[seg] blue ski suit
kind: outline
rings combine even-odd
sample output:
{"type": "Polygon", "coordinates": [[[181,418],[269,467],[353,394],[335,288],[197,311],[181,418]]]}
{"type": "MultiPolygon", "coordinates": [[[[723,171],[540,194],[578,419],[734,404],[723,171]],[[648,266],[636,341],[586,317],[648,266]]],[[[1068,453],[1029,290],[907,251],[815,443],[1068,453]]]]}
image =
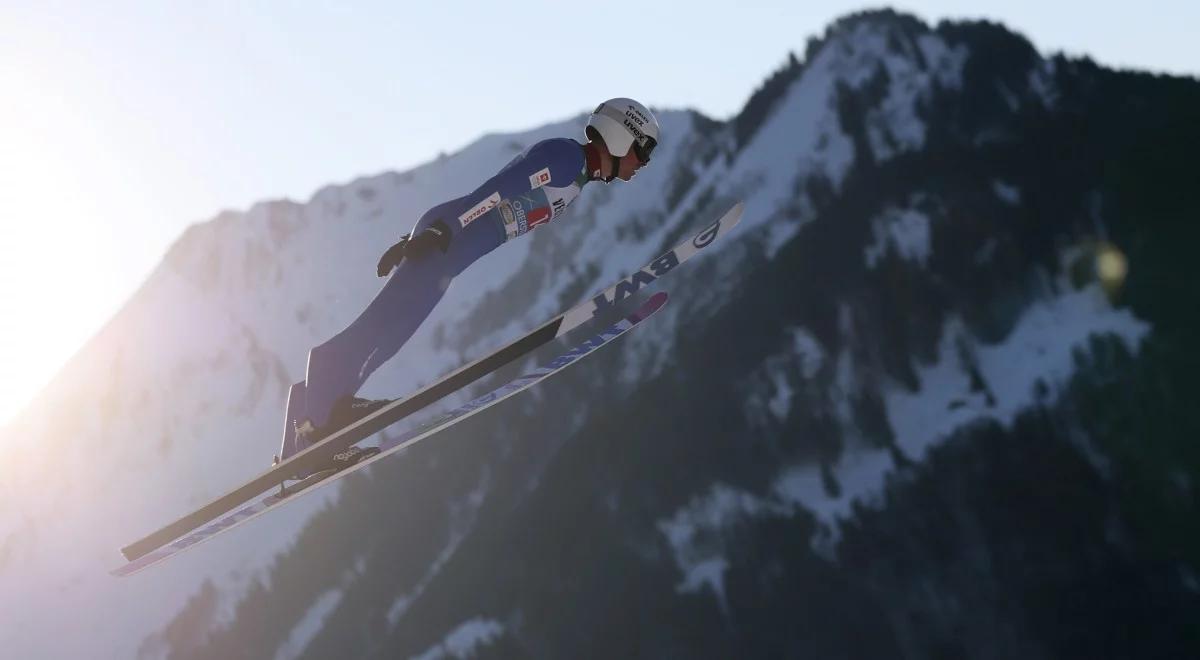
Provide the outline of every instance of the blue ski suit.
{"type": "Polygon", "coordinates": [[[318,427],[325,425],[337,399],[354,395],[377,368],[396,354],[430,314],[457,274],[503,243],[561,215],[590,179],[583,146],[570,138],[552,138],[533,144],[470,194],[436,205],[421,216],[412,232],[414,236],[439,220],[449,229],[452,235],[445,253],[435,249],[417,258],[405,258],[369,305],[348,327],[326,342],[310,350],[305,381],[294,384],[289,392],[280,459],[285,459],[304,448],[293,433],[296,424],[306,419],[318,427]]]}

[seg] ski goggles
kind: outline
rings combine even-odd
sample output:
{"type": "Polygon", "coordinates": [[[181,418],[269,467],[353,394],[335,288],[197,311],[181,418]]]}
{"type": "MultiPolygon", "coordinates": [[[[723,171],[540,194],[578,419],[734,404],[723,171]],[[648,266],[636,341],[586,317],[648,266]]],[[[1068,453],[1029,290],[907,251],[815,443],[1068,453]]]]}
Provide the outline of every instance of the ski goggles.
{"type": "Polygon", "coordinates": [[[646,135],[641,138],[636,138],[632,145],[633,151],[640,161],[644,164],[650,161],[651,154],[657,145],[657,141],[652,137],[646,135]]]}

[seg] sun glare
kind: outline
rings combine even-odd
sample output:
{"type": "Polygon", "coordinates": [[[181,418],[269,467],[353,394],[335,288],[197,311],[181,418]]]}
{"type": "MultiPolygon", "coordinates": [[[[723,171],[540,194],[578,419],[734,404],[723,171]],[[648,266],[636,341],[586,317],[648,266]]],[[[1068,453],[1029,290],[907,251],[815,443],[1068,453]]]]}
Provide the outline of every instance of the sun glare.
{"type": "Polygon", "coordinates": [[[112,155],[89,125],[86,109],[73,104],[61,85],[9,63],[0,68],[0,88],[6,89],[5,103],[0,104],[0,249],[0,299],[3,303],[0,344],[0,426],[10,421],[92,333],[118,293],[111,289],[112,277],[103,265],[119,252],[117,240],[97,210],[97,201],[117,193],[111,187],[112,155]]]}

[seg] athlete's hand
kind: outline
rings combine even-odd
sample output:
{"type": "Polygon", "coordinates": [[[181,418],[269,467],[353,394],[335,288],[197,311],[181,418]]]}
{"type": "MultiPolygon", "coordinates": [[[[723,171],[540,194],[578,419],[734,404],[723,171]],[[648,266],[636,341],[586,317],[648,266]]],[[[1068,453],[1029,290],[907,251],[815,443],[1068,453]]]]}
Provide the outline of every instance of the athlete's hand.
{"type": "Polygon", "coordinates": [[[377,273],[379,277],[385,277],[389,275],[391,271],[401,263],[405,256],[407,246],[410,241],[410,235],[406,234],[395,244],[388,249],[382,256],[377,266],[377,273]]]}
{"type": "Polygon", "coordinates": [[[451,238],[450,231],[442,221],[438,220],[422,231],[409,239],[406,249],[406,255],[412,258],[418,258],[430,253],[436,248],[444,253],[447,249],[451,238]]]}
{"type": "Polygon", "coordinates": [[[448,248],[451,237],[449,230],[443,222],[439,220],[416,235],[405,235],[395,244],[388,249],[381,258],[377,267],[377,274],[381,277],[385,277],[406,258],[419,258],[431,252],[435,248],[445,252],[448,248]]]}

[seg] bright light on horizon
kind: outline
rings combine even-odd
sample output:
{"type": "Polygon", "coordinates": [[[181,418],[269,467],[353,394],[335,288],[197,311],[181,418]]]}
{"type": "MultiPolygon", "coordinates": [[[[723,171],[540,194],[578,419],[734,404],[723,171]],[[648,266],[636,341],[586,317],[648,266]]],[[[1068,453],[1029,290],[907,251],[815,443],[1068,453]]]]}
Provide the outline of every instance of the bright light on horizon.
{"type": "Polygon", "coordinates": [[[114,162],[120,153],[89,128],[86,108],[73,105],[69,96],[52,86],[33,69],[5,66],[0,69],[0,87],[6,90],[5,104],[0,105],[0,143],[4,144],[0,170],[0,295],[5,311],[0,337],[0,425],[4,424],[44,386],[72,352],[100,327],[98,321],[115,312],[132,283],[121,278],[121,271],[107,267],[110,260],[122,258],[127,249],[112,231],[117,225],[97,212],[96,200],[108,198],[136,213],[136,200],[120,193],[120,182],[112,179],[122,168],[114,162]]]}

